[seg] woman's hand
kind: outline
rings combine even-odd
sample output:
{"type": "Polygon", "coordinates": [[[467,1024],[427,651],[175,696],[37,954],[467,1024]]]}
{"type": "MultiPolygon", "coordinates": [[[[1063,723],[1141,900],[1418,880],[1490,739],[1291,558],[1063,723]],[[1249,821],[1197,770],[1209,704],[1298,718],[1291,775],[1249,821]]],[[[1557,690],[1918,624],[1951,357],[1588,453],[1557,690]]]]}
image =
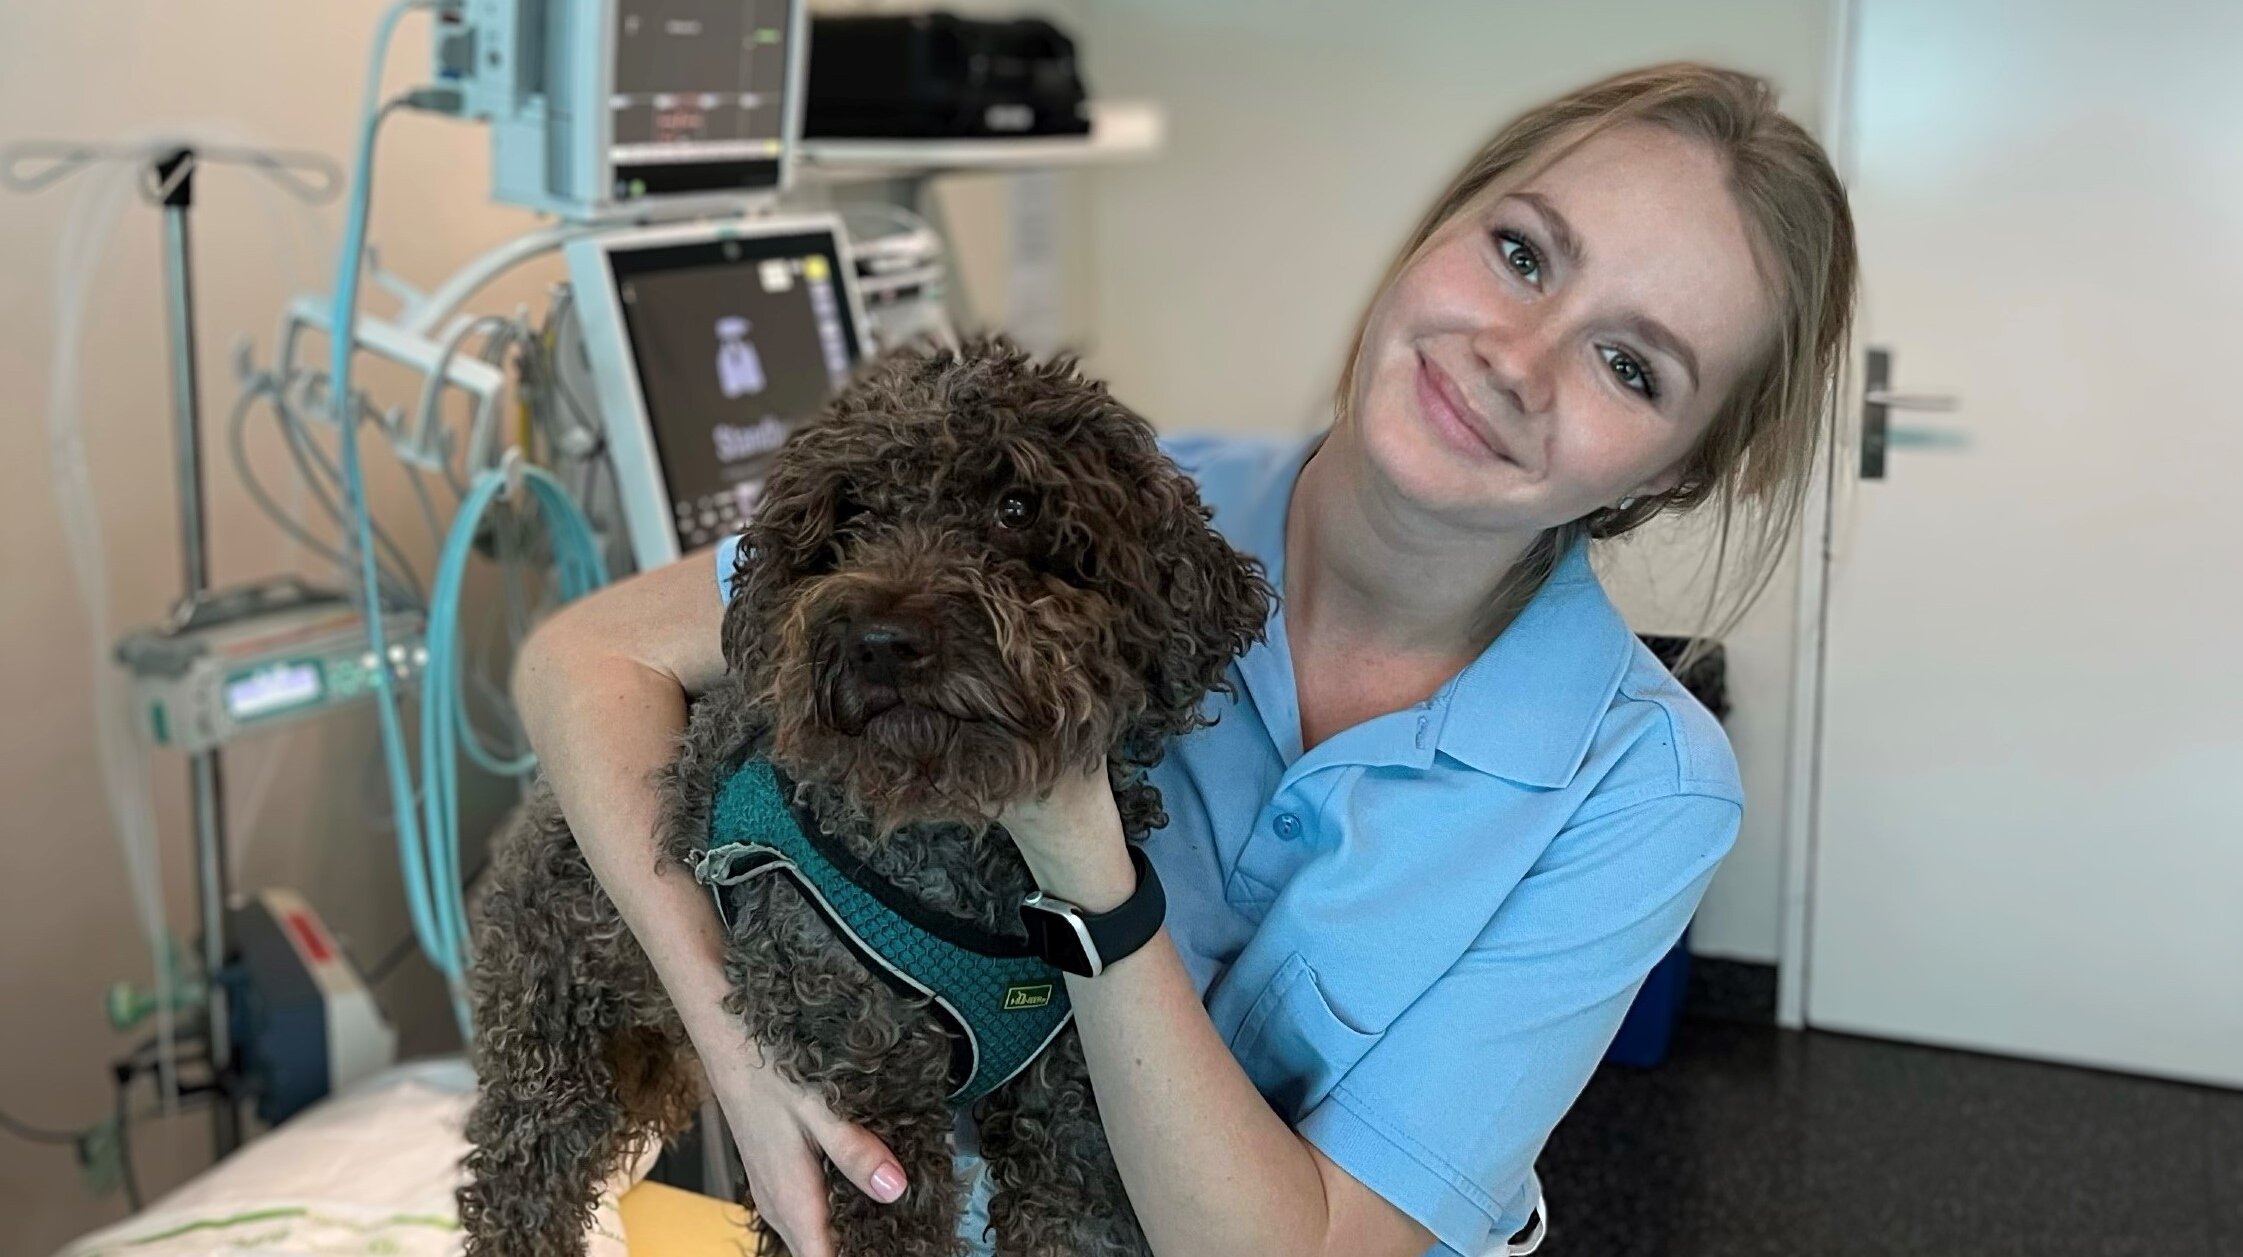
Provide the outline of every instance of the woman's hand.
{"type": "Polygon", "coordinates": [[[997,817],[1022,853],[1040,889],[1095,913],[1109,910],[1126,900],[1135,887],[1135,872],[1129,860],[1121,820],[1104,763],[1090,770],[1066,775],[1042,797],[1014,800],[997,817]]]}
{"type": "Polygon", "coordinates": [[[715,1032],[724,1042],[714,1054],[696,1043],[738,1147],[758,1215],[783,1238],[794,1257],[838,1257],[829,1221],[827,1181],[822,1162],[831,1161],[856,1187],[878,1202],[890,1203],[901,1197],[908,1183],[894,1154],[867,1129],[837,1118],[818,1095],[785,1079],[738,1030],[735,1022],[730,1033],[715,1032]]]}

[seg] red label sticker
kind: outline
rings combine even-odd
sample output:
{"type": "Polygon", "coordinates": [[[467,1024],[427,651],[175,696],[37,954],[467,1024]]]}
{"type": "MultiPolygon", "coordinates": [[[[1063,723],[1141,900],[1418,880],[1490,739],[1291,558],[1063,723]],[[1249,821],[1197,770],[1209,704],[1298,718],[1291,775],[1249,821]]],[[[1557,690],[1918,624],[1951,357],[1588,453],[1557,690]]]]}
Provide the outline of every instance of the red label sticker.
{"type": "Polygon", "coordinates": [[[295,937],[300,947],[314,964],[327,964],[334,958],[333,949],[316,923],[307,913],[291,911],[284,918],[287,927],[295,937]]]}

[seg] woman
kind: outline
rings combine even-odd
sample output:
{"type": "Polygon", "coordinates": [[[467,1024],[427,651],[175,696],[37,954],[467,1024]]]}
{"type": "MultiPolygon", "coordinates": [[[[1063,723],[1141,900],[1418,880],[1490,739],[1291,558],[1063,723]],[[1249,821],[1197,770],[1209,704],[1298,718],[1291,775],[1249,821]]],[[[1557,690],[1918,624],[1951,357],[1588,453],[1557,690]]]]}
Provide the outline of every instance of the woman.
{"type": "MultiPolygon", "coordinates": [[[[1587,567],[1586,539],[1623,535],[1663,511],[1716,511],[1717,568],[1742,569],[1745,596],[1764,585],[1802,500],[1852,302],[1855,255],[1843,193],[1824,156],[1755,79],[1691,65],[1623,74],[1532,111],[1500,132],[1452,182],[1399,253],[1361,322],[1328,432],[1296,445],[1192,440],[1171,445],[1231,542],[1263,559],[1283,598],[1218,724],[1177,744],[1155,776],[1173,821],[1147,845],[1171,900],[1166,929],[1150,945],[1070,989],[1111,1147],[1148,1238],[1162,1254],[1497,1252],[1534,1210],[1533,1158],[1600,1058],[1643,976],[1679,935],[1737,829],[1742,796],[1721,730],[1632,639],[1587,567]]],[[[821,1155],[878,1201],[902,1194],[902,1172],[878,1141],[764,1067],[725,1013],[717,921],[690,880],[654,860],[652,771],[667,758],[689,697],[720,676],[719,603],[704,559],[660,569],[566,609],[527,643],[515,680],[526,723],[587,857],[672,992],[736,1135],[758,1203],[800,1257],[828,1257],[821,1155]]],[[[1043,889],[1095,912],[1123,901],[1136,882],[1102,773],[1011,808],[1004,820],[1043,889]]]]}

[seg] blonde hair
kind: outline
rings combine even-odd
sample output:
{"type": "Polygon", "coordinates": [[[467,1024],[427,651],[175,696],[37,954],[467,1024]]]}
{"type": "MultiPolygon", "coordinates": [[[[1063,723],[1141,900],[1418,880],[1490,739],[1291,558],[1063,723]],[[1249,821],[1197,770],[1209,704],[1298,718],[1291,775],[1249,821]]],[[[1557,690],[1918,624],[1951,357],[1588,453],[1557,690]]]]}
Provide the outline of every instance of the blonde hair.
{"type": "MultiPolygon", "coordinates": [[[[1549,529],[1509,575],[1488,614],[1499,625],[1525,605],[1577,538],[1619,538],[1663,512],[1715,506],[1712,580],[1700,633],[1712,639],[1731,630],[1772,578],[1802,513],[1852,315],[1857,268],[1852,222],[1843,187],[1818,142],[1777,109],[1773,88],[1759,77],[1695,64],[1674,63],[1619,74],[1532,109],[1503,128],[1474,155],[1427,211],[1389,267],[1376,292],[1381,295],[1450,220],[1486,199],[1509,192],[1591,137],[1628,123],[1654,124],[1704,145],[1720,157],[1776,311],[1774,334],[1761,358],[1746,371],[1694,449],[1684,457],[1677,487],[1549,529]],[[1724,585],[1733,587],[1725,611],[1720,607],[1724,585]],[[1728,581],[1733,562],[1743,579],[1728,581]]],[[[1347,421],[1375,294],[1356,325],[1354,346],[1338,384],[1335,414],[1347,421]]]]}

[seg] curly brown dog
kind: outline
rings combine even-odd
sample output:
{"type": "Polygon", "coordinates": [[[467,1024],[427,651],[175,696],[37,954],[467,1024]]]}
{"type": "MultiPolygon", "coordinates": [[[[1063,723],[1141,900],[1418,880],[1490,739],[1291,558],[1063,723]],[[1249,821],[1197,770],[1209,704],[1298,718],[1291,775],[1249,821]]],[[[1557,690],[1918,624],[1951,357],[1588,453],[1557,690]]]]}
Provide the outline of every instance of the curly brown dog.
{"type": "MultiPolygon", "coordinates": [[[[1169,740],[1200,725],[1208,691],[1224,689],[1228,662],[1261,634],[1272,594],[1257,565],[1221,540],[1190,481],[1158,450],[1150,427],[1066,362],[1040,363],[993,339],[958,352],[912,352],[875,365],[782,447],[744,540],[722,629],[727,681],[695,703],[678,755],[663,777],[665,859],[690,865],[702,851],[719,776],[744,755],[761,755],[799,784],[796,802],[856,858],[930,911],[1024,938],[1017,910],[1032,881],[1011,839],[991,821],[1002,805],[1104,762],[1132,842],[1167,823],[1146,775],[1169,740]]],[[[470,1255],[581,1254],[598,1187],[624,1159],[687,1126],[704,1087],[683,1030],[648,961],[586,865],[550,794],[539,789],[526,822],[496,856],[472,975],[481,1095],[469,1121],[469,1183],[459,1197],[470,1255]]],[[[952,1171],[949,1036],[922,1001],[904,998],[854,958],[792,880],[755,879],[727,946],[728,1005],[787,1078],[818,1091],[838,1116],[864,1125],[898,1156],[911,1187],[896,1204],[875,1204],[828,1167],[831,1219],[840,1252],[891,1257],[953,1254],[964,1191],[952,1171]]],[[[973,1106],[995,1189],[990,1215],[997,1253],[1065,1257],[1147,1252],[1104,1138],[1078,1037],[1070,1024],[1027,1069],[973,1106]]],[[[758,1252],[782,1251],[777,1234],[758,1228],[758,1252]]]]}

